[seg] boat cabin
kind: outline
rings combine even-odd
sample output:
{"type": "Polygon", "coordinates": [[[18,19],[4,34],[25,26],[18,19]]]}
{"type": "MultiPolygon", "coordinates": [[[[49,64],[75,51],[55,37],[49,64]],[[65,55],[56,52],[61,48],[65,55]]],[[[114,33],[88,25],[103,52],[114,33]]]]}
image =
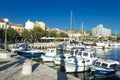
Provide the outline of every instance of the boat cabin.
{"type": "Polygon", "coordinates": [[[119,63],[117,61],[109,60],[101,60],[103,59],[100,60],[95,62],[96,67],[97,66],[100,66],[106,68],[117,68],[119,63]]]}

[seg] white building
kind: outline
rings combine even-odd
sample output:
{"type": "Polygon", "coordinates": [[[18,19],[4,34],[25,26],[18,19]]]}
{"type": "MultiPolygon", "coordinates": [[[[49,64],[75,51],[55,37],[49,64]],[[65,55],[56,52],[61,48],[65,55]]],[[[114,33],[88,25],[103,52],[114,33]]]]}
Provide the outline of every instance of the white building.
{"type": "Polygon", "coordinates": [[[32,30],[34,26],[34,23],[32,22],[28,19],[26,23],[25,24],[25,28],[28,30],[32,30]]]}
{"type": "Polygon", "coordinates": [[[92,29],[92,35],[95,36],[111,36],[111,29],[104,28],[102,24],[97,25],[95,28],[92,29]]]}
{"type": "Polygon", "coordinates": [[[44,30],[46,30],[46,26],[44,22],[37,22],[39,21],[33,22],[28,19],[26,23],[25,22],[25,27],[27,30],[31,30],[35,27],[39,27],[44,30]]]}

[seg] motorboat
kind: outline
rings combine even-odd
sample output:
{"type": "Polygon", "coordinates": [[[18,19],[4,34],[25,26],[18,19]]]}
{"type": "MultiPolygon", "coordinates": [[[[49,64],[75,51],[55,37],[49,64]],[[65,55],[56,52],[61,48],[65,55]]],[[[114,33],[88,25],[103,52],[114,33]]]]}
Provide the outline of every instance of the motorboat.
{"type": "Polygon", "coordinates": [[[79,49],[67,48],[65,53],[58,54],[55,56],[54,63],[56,65],[61,65],[61,63],[70,58],[74,56],[75,56],[75,55],[78,50],[79,49]]]}
{"type": "Polygon", "coordinates": [[[62,65],[60,64],[69,58],[73,57],[71,56],[73,55],[67,54],[61,53],[63,54],[58,54],[55,56],[54,63],[56,65],[62,65]]]}
{"type": "Polygon", "coordinates": [[[64,65],[63,66],[65,67],[65,71],[66,73],[77,72],[83,72],[89,70],[90,66],[90,63],[88,59],[81,58],[73,57],[75,58],[70,58],[67,60],[66,60],[64,65]]]}
{"type": "MultiPolygon", "coordinates": [[[[26,48],[26,46],[28,46],[28,44],[20,44],[22,45],[17,45],[16,47],[11,49],[12,52],[16,53],[18,51],[24,51],[26,48]]],[[[30,47],[27,47],[27,49],[28,48],[30,47]]]]}
{"type": "Polygon", "coordinates": [[[57,49],[55,48],[49,48],[45,51],[45,55],[42,55],[41,57],[43,62],[54,62],[55,57],[57,53],[57,49]]]}
{"type": "Polygon", "coordinates": [[[40,55],[45,55],[45,52],[41,50],[34,48],[29,48],[31,47],[27,48],[27,50],[17,51],[17,54],[23,56],[27,58],[40,58],[42,56],[40,55]]]}
{"type": "Polygon", "coordinates": [[[56,56],[57,52],[57,49],[55,48],[48,48],[45,52],[46,54],[44,55],[51,56],[56,56]]]}
{"type": "Polygon", "coordinates": [[[94,51],[88,50],[78,50],[76,54],[74,54],[76,55],[71,58],[65,61],[65,64],[62,64],[63,67],[64,65],[66,72],[81,72],[86,71],[90,69],[90,65],[94,62],[93,61],[97,60],[97,56],[96,58],[94,51]]]}
{"type": "Polygon", "coordinates": [[[90,63],[91,64],[98,59],[95,53],[95,51],[88,49],[86,50],[79,50],[76,54],[75,56],[78,58],[88,59],[90,63]]]}
{"type": "Polygon", "coordinates": [[[119,63],[119,62],[115,60],[107,59],[98,59],[95,63],[91,65],[91,71],[92,75],[97,76],[106,76],[115,74],[116,72],[119,68],[118,69],[119,63]]]}

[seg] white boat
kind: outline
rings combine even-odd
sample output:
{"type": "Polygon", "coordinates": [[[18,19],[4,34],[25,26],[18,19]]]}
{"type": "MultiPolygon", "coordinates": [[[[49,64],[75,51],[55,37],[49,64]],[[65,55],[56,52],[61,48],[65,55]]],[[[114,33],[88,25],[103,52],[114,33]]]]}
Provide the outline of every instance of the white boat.
{"type": "Polygon", "coordinates": [[[76,58],[71,58],[64,62],[66,63],[63,65],[65,68],[65,72],[69,73],[74,72],[81,72],[89,70],[90,66],[90,63],[88,59],[78,58],[74,57],[76,58]]]}
{"type": "Polygon", "coordinates": [[[71,58],[73,56],[69,54],[59,54],[55,56],[54,63],[56,65],[62,65],[60,64],[69,58],[71,58]]]}
{"type": "Polygon", "coordinates": [[[45,50],[45,55],[42,55],[41,57],[43,62],[54,62],[55,57],[57,53],[57,49],[55,48],[48,48],[46,52],[45,50]]]}
{"type": "Polygon", "coordinates": [[[67,48],[65,53],[60,54],[56,55],[55,59],[54,60],[54,64],[57,65],[61,65],[61,62],[66,60],[74,56],[75,56],[75,55],[78,50],[79,49],[75,49],[67,48]]]}
{"type": "Polygon", "coordinates": [[[41,56],[42,62],[54,62],[55,56],[42,55],[41,56]]]}
{"type": "Polygon", "coordinates": [[[111,48],[109,42],[106,42],[102,41],[104,42],[100,41],[99,42],[95,42],[95,46],[92,46],[97,49],[102,49],[111,48]]]}
{"type": "MultiPolygon", "coordinates": [[[[18,51],[24,51],[26,48],[26,46],[28,46],[28,44],[23,44],[16,46],[16,47],[11,49],[12,52],[16,53],[18,51]]],[[[27,49],[28,48],[30,47],[27,47],[27,49]]]]}
{"type": "Polygon", "coordinates": [[[57,52],[57,49],[55,48],[48,48],[45,52],[46,54],[44,55],[51,56],[56,56],[57,52]]]}
{"type": "Polygon", "coordinates": [[[97,60],[98,59],[95,53],[96,52],[89,49],[85,50],[79,50],[76,55],[76,57],[81,58],[88,59],[91,65],[95,60],[97,60]]]}
{"type": "Polygon", "coordinates": [[[91,69],[92,75],[97,76],[106,76],[115,74],[118,69],[119,63],[118,61],[109,59],[98,59],[95,63],[91,65],[91,69]]]}
{"type": "Polygon", "coordinates": [[[90,69],[90,66],[93,62],[94,61],[98,58],[95,56],[93,51],[85,50],[79,50],[74,57],[69,59],[65,61],[65,63],[61,65],[65,67],[66,72],[79,72],[86,71],[90,69]]]}

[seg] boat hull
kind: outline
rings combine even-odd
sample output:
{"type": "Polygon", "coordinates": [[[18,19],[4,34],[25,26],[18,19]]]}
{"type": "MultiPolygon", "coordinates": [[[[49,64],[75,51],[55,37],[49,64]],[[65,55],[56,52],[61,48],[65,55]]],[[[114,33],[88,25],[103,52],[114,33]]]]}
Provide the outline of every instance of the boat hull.
{"type": "Polygon", "coordinates": [[[88,71],[90,69],[90,65],[81,66],[77,66],[72,64],[66,64],[65,67],[66,72],[70,73],[69,72],[71,73],[72,72],[81,72],[88,71]]]}
{"type": "Polygon", "coordinates": [[[96,71],[92,71],[92,75],[97,76],[104,76],[113,75],[117,72],[115,71],[108,71],[98,70],[94,70],[96,71]]]}
{"type": "Polygon", "coordinates": [[[30,59],[31,58],[38,58],[42,56],[40,55],[45,55],[45,53],[43,52],[33,52],[21,51],[17,51],[17,54],[30,59]]]}

